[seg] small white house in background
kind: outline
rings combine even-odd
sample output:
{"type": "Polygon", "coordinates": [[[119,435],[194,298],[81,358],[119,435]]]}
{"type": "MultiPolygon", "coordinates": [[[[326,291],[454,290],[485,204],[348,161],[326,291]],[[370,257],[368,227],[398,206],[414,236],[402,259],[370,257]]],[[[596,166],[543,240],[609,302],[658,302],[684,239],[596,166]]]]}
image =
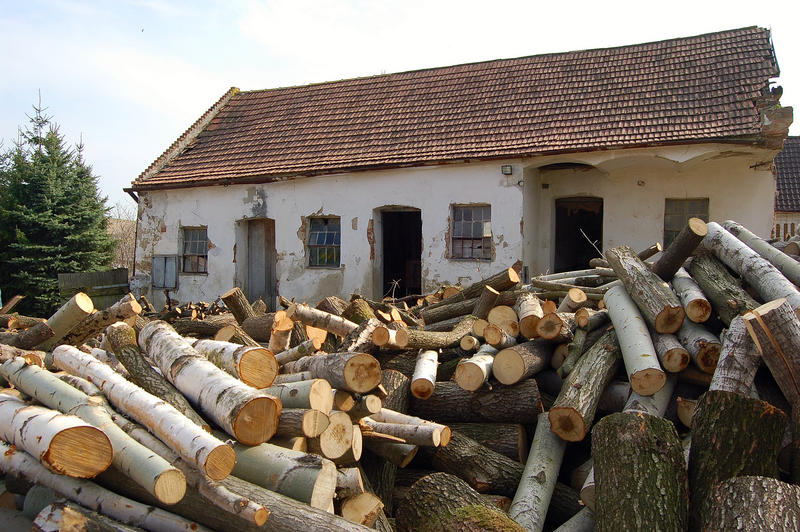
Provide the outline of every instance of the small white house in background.
{"type": "Polygon", "coordinates": [[[800,234],[800,137],[795,136],[786,138],[783,149],[775,158],[775,171],[777,179],[777,190],[775,204],[775,218],[771,237],[786,240],[800,234]]]}
{"type": "Polygon", "coordinates": [[[754,27],[632,46],[499,60],[271,90],[243,91],[232,88],[132,183],[131,193],[138,197],[138,233],[135,268],[156,303],[161,304],[165,287],[178,301],[211,300],[232,286],[240,285],[251,300],[260,297],[273,306],[278,294],[314,303],[325,295],[359,293],[375,298],[429,291],[444,283],[468,283],[521,261],[523,276],[584,267],[600,251],[626,243],[640,249],[658,241],[668,241],[690,216],[719,220],[736,219],[764,237],[770,233],[775,189],[772,164],[791,123],[791,108],[781,108],[769,84],[779,73],[768,30],[754,27]]]}

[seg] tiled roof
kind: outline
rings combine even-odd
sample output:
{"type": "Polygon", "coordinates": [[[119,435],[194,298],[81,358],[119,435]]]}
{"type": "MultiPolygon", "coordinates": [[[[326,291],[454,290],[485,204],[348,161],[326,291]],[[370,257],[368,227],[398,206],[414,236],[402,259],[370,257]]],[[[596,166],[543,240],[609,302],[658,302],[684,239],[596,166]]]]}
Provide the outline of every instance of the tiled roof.
{"type": "Polygon", "coordinates": [[[507,59],[270,90],[225,93],[229,98],[199,131],[187,131],[188,145],[175,156],[166,152],[133,183],[135,189],[268,180],[282,177],[432,163],[689,142],[754,140],[760,132],[760,116],[753,101],[779,72],[767,29],[752,27],[692,37],[629,46],[507,59]]]}
{"type": "Polygon", "coordinates": [[[786,137],[783,149],[775,158],[775,165],[777,176],[777,190],[775,211],[783,211],[796,212],[800,211],[800,136],[786,137]]]}

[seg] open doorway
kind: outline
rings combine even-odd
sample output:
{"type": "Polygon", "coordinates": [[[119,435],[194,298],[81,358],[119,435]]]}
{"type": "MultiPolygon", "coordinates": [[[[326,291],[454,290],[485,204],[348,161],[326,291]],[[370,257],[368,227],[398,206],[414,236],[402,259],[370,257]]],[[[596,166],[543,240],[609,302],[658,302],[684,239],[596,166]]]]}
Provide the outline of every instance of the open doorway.
{"type": "Polygon", "coordinates": [[[590,259],[599,256],[598,249],[602,252],[603,226],[603,198],[583,197],[560,198],[555,201],[555,243],[554,272],[562,272],[588,268],[590,259]]]}
{"type": "Polygon", "coordinates": [[[265,302],[268,311],[274,311],[277,294],[276,269],[275,226],[275,221],[270,219],[247,220],[247,272],[246,293],[248,300],[252,302],[261,299],[265,302]]]}
{"type": "Polygon", "coordinates": [[[397,297],[421,293],[421,254],[422,250],[421,231],[421,212],[417,210],[391,210],[385,209],[381,211],[382,271],[382,294],[397,297]]]}

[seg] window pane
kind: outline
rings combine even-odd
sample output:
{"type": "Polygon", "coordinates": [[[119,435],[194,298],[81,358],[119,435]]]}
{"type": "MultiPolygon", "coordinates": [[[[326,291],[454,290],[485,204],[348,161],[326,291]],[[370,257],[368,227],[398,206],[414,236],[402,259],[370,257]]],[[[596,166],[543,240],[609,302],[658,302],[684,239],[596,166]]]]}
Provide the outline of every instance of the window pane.
{"type": "Polygon", "coordinates": [[[341,233],[339,232],[337,232],[335,236],[335,243],[337,246],[341,244],[340,239],[341,241],[341,233]]]}
{"type": "Polygon", "coordinates": [[[165,279],[165,257],[153,257],[152,266],[152,283],[153,287],[158,288],[163,288],[165,279]]]}
{"type": "Polygon", "coordinates": [[[486,237],[490,237],[492,236],[491,229],[491,223],[490,221],[487,221],[483,222],[483,232],[481,236],[486,237]]]}
{"type": "Polygon", "coordinates": [[[466,221],[472,221],[472,217],[473,213],[471,208],[465,207],[463,209],[463,220],[466,221]]]}
{"type": "Polygon", "coordinates": [[[462,227],[462,223],[460,222],[455,222],[453,225],[453,236],[455,237],[459,237],[463,236],[462,227]]]}
{"type": "Polygon", "coordinates": [[[463,218],[463,211],[461,207],[454,207],[453,210],[453,216],[454,222],[460,222],[463,218]]]}
{"type": "Polygon", "coordinates": [[[333,233],[327,233],[325,236],[325,244],[331,245],[334,244],[335,234],[333,233]]]}
{"type": "Polygon", "coordinates": [[[472,225],[472,237],[482,237],[483,235],[483,222],[479,221],[475,221],[472,225]]]}

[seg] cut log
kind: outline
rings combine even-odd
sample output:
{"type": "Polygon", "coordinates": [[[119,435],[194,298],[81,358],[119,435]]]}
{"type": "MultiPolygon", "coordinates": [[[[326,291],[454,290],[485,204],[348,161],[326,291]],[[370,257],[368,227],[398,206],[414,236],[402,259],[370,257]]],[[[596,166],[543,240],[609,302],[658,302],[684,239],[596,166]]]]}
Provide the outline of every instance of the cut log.
{"type": "Polygon", "coordinates": [[[373,439],[369,438],[364,440],[364,447],[374,454],[384,458],[399,468],[404,468],[413,460],[418,451],[419,447],[415,445],[392,442],[379,439],[373,439]]]}
{"type": "Polygon", "coordinates": [[[380,363],[372,356],[366,353],[343,352],[324,355],[306,356],[296,361],[287,363],[282,367],[282,371],[289,373],[304,371],[310,371],[315,378],[321,378],[326,380],[335,388],[360,393],[368,392],[375,388],[381,381],[381,372],[380,363]]]}
{"type": "Polygon", "coordinates": [[[682,446],[672,423],[662,418],[640,413],[616,413],[605,417],[598,422],[592,433],[592,454],[595,466],[596,488],[596,528],[599,532],[629,529],[646,530],[685,530],[687,523],[688,484],[682,446]]]}
{"type": "MultiPolygon", "coordinates": [[[[52,330],[53,334],[51,338],[45,342],[41,343],[40,349],[47,351],[51,350],[56,344],[57,340],[62,338],[76,326],[94,311],[94,305],[90,297],[82,292],[78,292],[63,305],[46,322],[47,326],[52,330]]],[[[36,346],[24,347],[18,344],[17,347],[24,348],[31,348],[36,346]]]]}
{"type": "Polygon", "coordinates": [[[313,380],[312,372],[304,371],[304,372],[281,374],[277,375],[273,382],[273,386],[281,384],[303,381],[309,380],[313,380]]]}
{"type": "Polygon", "coordinates": [[[676,373],[682,371],[687,367],[691,359],[689,354],[685,347],[681,344],[679,339],[673,334],[664,334],[658,333],[651,329],[650,332],[654,347],[660,363],[664,370],[671,373],[676,373]]]}
{"type": "Polygon", "coordinates": [[[696,282],[692,278],[685,269],[681,267],[676,273],[672,280],[673,287],[685,309],[686,315],[692,322],[698,323],[702,323],[708,320],[711,315],[712,309],[711,305],[696,282]]]}
{"type": "Polygon", "coordinates": [[[536,295],[532,293],[524,293],[518,297],[513,307],[518,317],[519,331],[522,336],[528,339],[532,339],[536,337],[536,326],[539,320],[544,314],[542,308],[541,303],[536,295]]]}
{"type": "Polygon", "coordinates": [[[275,433],[282,403],[276,398],[243,383],[217,367],[201,355],[166,323],[153,320],[145,326],[139,336],[140,343],[153,361],[170,382],[229,434],[244,444],[255,445],[265,442],[275,433]]]}
{"type": "Polygon", "coordinates": [[[748,396],[753,386],[756,372],[761,362],[761,357],[741,317],[735,317],[731,323],[729,328],[723,337],[722,347],[709,389],[737,393],[744,396],[748,396]]]}
{"type": "Polygon", "coordinates": [[[354,421],[371,415],[380,412],[382,405],[382,401],[378,395],[369,394],[367,395],[363,395],[357,400],[355,400],[353,406],[347,412],[350,417],[354,421]]]}
{"type": "Polygon", "coordinates": [[[478,338],[483,340],[485,328],[489,325],[488,321],[483,319],[475,319],[473,323],[472,330],[472,334],[478,338]]]}
{"type": "Polygon", "coordinates": [[[676,400],[676,408],[677,416],[681,423],[691,430],[693,426],[692,420],[697,403],[696,400],[677,397],[676,400]]]}
{"type": "Polygon", "coordinates": [[[557,310],[559,312],[573,313],[587,303],[588,299],[585,292],[579,288],[573,288],[568,291],[566,295],[562,300],[557,310]]]}
{"type": "Polygon", "coordinates": [[[235,454],[232,449],[192,422],[170,404],[146,392],[117,374],[106,365],[70,346],[60,346],[53,351],[54,364],[61,369],[85,378],[102,388],[104,394],[117,409],[133,417],[166,443],[186,460],[202,471],[209,477],[216,480],[224,478],[232,471],[235,460],[235,454]]]}
{"type": "Polygon", "coordinates": [[[779,250],[747,229],[747,228],[736,222],[731,220],[727,220],[721,224],[726,229],[754,251],[774,265],[787,279],[796,285],[800,285],[800,263],[785,253],[779,250]]]}
{"type": "Polygon", "coordinates": [[[474,306],[472,313],[476,318],[487,319],[489,312],[495,305],[500,295],[500,292],[490,286],[484,286],[479,297],[474,306]]]}
{"type": "Polygon", "coordinates": [[[81,345],[89,339],[101,333],[111,324],[124,321],[130,317],[138,315],[142,309],[132,293],[127,293],[120,301],[105,309],[89,315],[74,327],[65,335],[57,341],[57,343],[77,346],[81,345]]]}
{"type": "Polygon", "coordinates": [[[301,408],[317,410],[327,414],[333,409],[333,399],[331,385],[324,379],[310,379],[300,381],[278,384],[264,390],[268,393],[278,398],[281,402],[284,408],[301,408]]]}
{"type": "Polygon", "coordinates": [[[318,338],[310,339],[298,345],[273,356],[278,365],[283,365],[289,362],[292,362],[306,356],[312,355],[320,349],[322,345],[318,338]]]}
{"type": "Polygon", "coordinates": [[[450,302],[448,304],[425,307],[420,312],[420,316],[426,325],[429,325],[471,314],[479,301],[478,297],[470,299],[450,302]]]}
{"type": "Polygon", "coordinates": [[[730,274],[725,266],[715,256],[708,252],[699,253],[690,261],[689,270],[692,277],[709,300],[714,311],[725,325],[729,326],[733,318],[757,307],[759,303],[743,289],[738,281],[730,274]]]}
{"type": "Polygon", "coordinates": [[[551,368],[557,371],[561,366],[566,359],[568,355],[569,349],[569,343],[562,343],[557,345],[556,345],[551,358],[550,361],[551,368]]]}
{"type": "Polygon", "coordinates": [[[792,532],[800,529],[800,487],[762,476],[741,476],[727,480],[716,485],[709,494],[702,513],[702,530],[767,530],[775,532],[792,532]]]}
{"type": "MultiPolygon", "coordinates": [[[[468,391],[475,391],[481,388],[488,380],[492,373],[492,368],[495,356],[499,351],[491,345],[486,344],[479,349],[478,352],[468,359],[464,359],[459,362],[453,378],[460,387],[468,391]]],[[[433,386],[431,386],[428,398],[433,392],[433,386]]],[[[414,387],[412,382],[412,391],[413,393],[414,387]]],[[[416,393],[414,397],[419,397],[416,393]]]]}
{"type": "Polygon", "coordinates": [[[686,320],[678,331],[677,335],[683,345],[685,346],[693,361],[698,368],[707,373],[713,374],[718,360],[721,347],[721,343],[717,337],[708,331],[705,327],[690,320],[686,320]]]}
{"type": "Polygon", "coordinates": [[[366,352],[370,353],[374,352],[379,348],[374,343],[372,337],[375,330],[379,327],[383,325],[377,318],[370,318],[360,324],[344,338],[336,349],[337,351],[358,352],[366,352]]]}
{"type": "Polygon", "coordinates": [[[347,497],[365,492],[365,488],[362,477],[361,470],[356,466],[351,468],[340,468],[337,470],[336,483],[336,494],[337,498],[343,499],[347,497]]]}
{"type": "MultiPolygon", "coordinates": [[[[260,347],[262,345],[245,332],[242,327],[235,323],[231,323],[220,328],[213,336],[213,340],[235,343],[241,345],[260,347]]],[[[176,327],[176,331],[180,332],[176,327]]]]}
{"type": "Polygon", "coordinates": [[[175,321],[172,325],[181,336],[212,337],[223,328],[236,321],[230,313],[224,313],[226,314],[209,316],[202,320],[195,320],[183,318],[175,321]]]}
{"type": "Polygon", "coordinates": [[[34,347],[46,345],[47,340],[53,338],[54,333],[50,327],[46,322],[42,322],[20,332],[0,332],[0,344],[4,344],[23,349],[33,349],[34,347]]]}
{"type": "Polygon", "coordinates": [[[26,360],[29,364],[34,364],[41,367],[44,367],[44,360],[47,355],[46,352],[23,349],[3,344],[0,344],[0,362],[4,362],[13,358],[20,357],[26,360]]]}
{"type": "Polygon", "coordinates": [[[520,344],[501,350],[495,355],[492,370],[494,377],[503,384],[510,385],[531,377],[548,367],[553,353],[553,346],[549,341],[535,340],[520,344]]]}
{"type": "Polygon", "coordinates": [[[519,275],[513,268],[509,268],[498,273],[473,284],[441,302],[428,306],[430,310],[435,307],[469,299],[479,297],[483,290],[483,286],[489,286],[500,292],[511,289],[519,283],[519,275]]]}
{"type": "Polygon", "coordinates": [[[256,317],[257,315],[244,294],[239,287],[234,287],[220,297],[240,325],[247,319],[256,317]]]}
{"type": "Polygon", "coordinates": [[[800,291],[773,265],[717,223],[711,221],[708,225],[709,232],[702,244],[704,248],[709,249],[726,265],[735,272],[739,273],[749,286],[755,289],[764,301],[769,301],[785,297],[794,311],[800,308],[800,291]]]}
{"type": "Polygon", "coordinates": [[[523,472],[508,514],[515,521],[521,525],[528,531],[540,532],[544,527],[548,507],[554,490],[566,447],[565,441],[551,432],[547,414],[543,413],[539,417],[534,438],[532,443],[528,461],[523,472]]]}
{"type": "Polygon", "coordinates": [[[414,372],[411,381],[411,392],[417,399],[428,399],[433,393],[436,382],[438,363],[438,355],[437,351],[431,350],[421,350],[417,357],[414,372]]]}
{"type": "Polygon", "coordinates": [[[199,340],[192,343],[195,350],[207,358],[216,366],[245,383],[255,388],[261,389],[271,386],[278,372],[278,363],[272,352],[262,347],[245,346],[234,343],[211,340],[199,340]]]}
{"type": "Polygon", "coordinates": [[[268,347],[270,351],[277,355],[289,349],[294,326],[294,322],[286,316],[276,313],[270,332],[268,347]]]}
{"type": "Polygon", "coordinates": [[[596,339],[590,343],[586,343],[589,333],[605,324],[608,319],[608,315],[607,311],[598,311],[591,314],[587,309],[581,308],[575,314],[575,318],[576,326],[573,338],[568,347],[567,355],[557,371],[562,378],[568,375],[573,369],[575,365],[583,354],[596,342],[596,339]]]}
{"type": "Polygon", "coordinates": [[[504,349],[517,344],[516,335],[511,335],[498,325],[490,324],[484,329],[484,337],[487,343],[488,344],[496,349],[504,349]]]}
{"type": "Polygon", "coordinates": [[[392,329],[384,325],[376,326],[372,334],[372,340],[373,344],[379,347],[390,349],[405,349],[408,344],[408,334],[405,329],[392,329]]]}
{"type": "Polygon", "coordinates": [[[241,329],[249,335],[253,339],[260,342],[268,342],[275,316],[279,314],[285,317],[285,311],[279,311],[275,313],[267,313],[263,315],[246,318],[241,324],[241,329]]]}
{"type": "Polygon", "coordinates": [[[492,422],[535,423],[538,415],[544,410],[536,381],[531,378],[510,386],[497,385],[493,390],[469,392],[459,387],[457,383],[450,381],[437,382],[433,395],[427,400],[411,399],[411,412],[422,418],[444,423],[451,422],[492,422]]]}
{"type": "Polygon", "coordinates": [[[445,473],[432,473],[419,480],[411,487],[403,504],[397,510],[397,529],[401,532],[430,532],[451,531],[464,532],[468,531],[479,532],[523,532],[524,529],[499,510],[493,507],[463,481],[452,475],[445,473]]]}
{"type": "Polygon", "coordinates": [[[0,438],[33,456],[54,472],[78,478],[91,478],[107,468],[111,463],[113,452],[110,440],[101,430],[73,415],[65,415],[58,411],[38,406],[29,406],[24,402],[11,390],[4,390],[0,395],[0,438]]]}
{"type": "Polygon", "coordinates": [[[497,305],[489,311],[486,319],[489,325],[497,325],[511,335],[515,336],[519,333],[517,313],[511,306],[503,305],[497,305]]]}
{"type": "Polygon", "coordinates": [[[386,423],[407,425],[416,426],[422,425],[431,426],[439,430],[441,446],[447,446],[451,438],[451,429],[447,426],[386,408],[382,408],[379,412],[372,415],[371,417],[374,421],[386,423]]]}
{"type": "Polygon", "coordinates": [[[575,324],[574,314],[570,313],[562,313],[550,313],[546,314],[537,322],[536,329],[537,336],[555,343],[563,343],[572,341],[575,324]]]}
{"type": "MultiPolygon", "coordinates": [[[[680,327],[685,317],[685,312],[679,301],[668,285],[654,273],[636,256],[631,248],[626,245],[609,250],[605,254],[607,259],[618,276],[626,291],[636,304],[645,320],[659,333],[675,333],[680,327]]],[[[608,301],[604,297],[604,302],[608,308],[608,301]]]]}
{"type": "Polygon", "coordinates": [[[29,526],[27,530],[31,530],[32,525],[34,532],[57,532],[63,530],[78,531],[76,530],[103,532],[135,532],[142,529],[132,527],[98,513],[89,510],[81,506],[61,500],[62,501],[54,501],[41,509],[34,518],[33,522],[29,521],[29,526]]]}
{"type": "Polygon", "coordinates": [[[456,326],[450,332],[436,332],[410,329],[407,331],[408,337],[407,349],[427,349],[425,350],[445,348],[458,343],[461,339],[472,331],[475,318],[469,316],[460,320],[456,326]]]}
{"type": "Polygon", "coordinates": [[[563,384],[560,393],[549,412],[549,424],[552,431],[565,441],[581,441],[589,431],[602,393],[618,370],[622,356],[615,332],[612,330],[603,335],[578,362],[563,384]]]}
{"type": "MultiPolygon", "coordinates": [[[[113,450],[113,464],[115,468],[133,480],[164,504],[175,504],[185,495],[186,485],[183,473],[150,450],[128,437],[113,421],[111,416],[102,403],[64,382],[50,372],[35,366],[29,366],[20,358],[4,363],[0,371],[15,387],[53,409],[76,416],[102,431],[108,438],[113,450]]],[[[71,452],[90,452],[84,459],[102,459],[102,451],[92,446],[93,435],[82,435],[71,452]]]]}
{"type": "Polygon", "coordinates": [[[433,424],[422,424],[416,425],[378,422],[370,418],[364,418],[361,421],[366,427],[375,432],[402,438],[406,443],[419,446],[436,447],[440,446],[442,429],[441,426],[433,424]]]}
{"type": "Polygon", "coordinates": [[[588,508],[584,508],[567,521],[553,531],[556,532],[593,532],[595,525],[595,517],[593,512],[588,508]]]}
{"type": "Polygon", "coordinates": [[[345,498],[341,504],[341,513],[342,517],[350,521],[370,527],[374,525],[377,520],[379,514],[383,509],[383,504],[378,496],[371,493],[362,493],[345,498]]]}
{"type": "Polygon", "coordinates": [[[689,530],[700,530],[703,522],[703,509],[707,496],[713,491],[715,484],[736,476],[755,475],[777,477],[777,459],[788,417],[780,410],[768,403],[729,392],[709,391],[702,396],[694,412],[692,438],[688,469],[691,488],[689,530]]]}
{"type": "Polygon", "coordinates": [[[336,296],[328,296],[319,301],[315,308],[336,315],[341,316],[344,311],[348,306],[348,302],[336,296]]]}
{"type": "Polygon", "coordinates": [[[523,425],[508,423],[453,423],[449,425],[451,431],[459,432],[463,435],[500,454],[524,464],[527,458],[529,449],[527,434],[523,425]]]}
{"type": "Polygon", "coordinates": [[[316,309],[303,304],[292,304],[286,311],[287,317],[294,321],[300,321],[307,325],[322,329],[330,333],[343,337],[347,336],[351,331],[357,328],[358,324],[344,318],[316,309]]]}
{"type": "Polygon", "coordinates": [[[642,395],[652,395],[662,388],[666,380],[666,376],[661,368],[646,324],[636,305],[623,285],[619,284],[609,289],[604,297],[604,301],[608,309],[611,320],[615,328],[629,380],[633,390],[642,395]]]}
{"type": "Polygon", "coordinates": [[[332,412],[329,416],[329,424],[317,438],[308,438],[308,447],[309,451],[323,456],[332,460],[342,457],[346,453],[352,448],[353,434],[353,424],[349,416],[343,412],[332,412]]]}
{"type": "Polygon", "coordinates": [[[329,425],[329,418],[325,413],[311,409],[294,409],[286,408],[282,410],[275,436],[282,438],[288,438],[302,436],[311,438],[319,436],[329,425]]]}
{"type": "MultiPolygon", "coordinates": [[[[703,239],[708,233],[708,228],[705,222],[698,218],[689,218],[686,225],[674,239],[653,266],[652,271],[659,277],[665,281],[670,281],[686,260],[694,251],[703,239]]],[[[675,332],[673,331],[657,331],[660,332],[675,332]]]]}
{"type": "Polygon", "coordinates": [[[475,352],[480,346],[480,340],[474,336],[468,335],[462,338],[459,345],[462,350],[466,352],[475,352]]]}

